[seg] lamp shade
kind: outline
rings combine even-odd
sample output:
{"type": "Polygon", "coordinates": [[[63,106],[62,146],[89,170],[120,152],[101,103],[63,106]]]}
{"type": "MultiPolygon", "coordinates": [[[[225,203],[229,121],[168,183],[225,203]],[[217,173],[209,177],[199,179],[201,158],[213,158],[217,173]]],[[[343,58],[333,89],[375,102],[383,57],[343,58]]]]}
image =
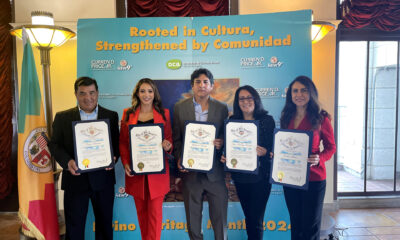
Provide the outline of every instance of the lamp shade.
{"type": "Polygon", "coordinates": [[[10,31],[12,35],[22,38],[22,29],[25,28],[29,36],[32,46],[38,47],[49,48],[60,46],[66,42],[69,39],[77,35],[70,29],[58,26],[46,25],[22,25],[24,26],[19,26],[15,28],[10,31]]]}
{"type": "Polygon", "coordinates": [[[333,24],[325,21],[313,21],[312,24],[312,37],[311,35],[312,42],[313,44],[324,38],[326,34],[335,29],[336,29],[336,25],[333,24]]]}

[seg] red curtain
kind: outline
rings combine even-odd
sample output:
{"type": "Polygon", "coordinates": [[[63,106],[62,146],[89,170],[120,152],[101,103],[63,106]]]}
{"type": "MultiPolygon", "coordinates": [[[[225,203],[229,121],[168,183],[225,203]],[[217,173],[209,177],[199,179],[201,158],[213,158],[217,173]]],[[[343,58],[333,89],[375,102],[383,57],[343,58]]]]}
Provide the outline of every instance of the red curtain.
{"type": "Polygon", "coordinates": [[[0,199],[3,199],[10,194],[14,180],[11,170],[11,162],[12,140],[13,129],[12,122],[13,111],[12,109],[13,105],[12,96],[12,70],[11,66],[12,50],[13,43],[12,42],[12,37],[9,32],[12,27],[7,23],[11,22],[11,8],[10,1],[0,1],[0,199]]]}
{"type": "Polygon", "coordinates": [[[346,0],[342,3],[341,7],[343,23],[346,27],[359,29],[371,25],[373,25],[379,29],[385,31],[395,31],[400,29],[400,0],[346,0]]]}
{"type": "Polygon", "coordinates": [[[170,17],[174,16],[176,17],[183,16],[187,17],[188,16],[192,17],[199,16],[208,16],[229,15],[229,0],[127,0],[127,17],[170,17]]]}

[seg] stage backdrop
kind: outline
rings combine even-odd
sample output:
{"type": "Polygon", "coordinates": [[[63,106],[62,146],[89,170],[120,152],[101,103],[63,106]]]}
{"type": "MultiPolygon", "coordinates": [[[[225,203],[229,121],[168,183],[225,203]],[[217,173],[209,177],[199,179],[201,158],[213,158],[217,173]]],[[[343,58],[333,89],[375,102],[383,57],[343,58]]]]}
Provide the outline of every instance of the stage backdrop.
{"type": "MultiPolygon", "coordinates": [[[[212,96],[228,103],[231,110],[235,90],[240,86],[248,84],[256,88],[260,94],[264,106],[274,118],[278,126],[280,113],[282,109],[288,84],[298,75],[311,76],[311,10],[251,15],[207,17],[136,18],[114,19],[79,19],[78,24],[78,76],[89,76],[98,80],[100,95],[99,101],[102,106],[117,111],[120,117],[124,108],[130,107],[132,90],[139,79],[146,77],[154,79],[160,89],[164,105],[170,109],[179,99],[191,96],[190,75],[195,69],[202,67],[210,69],[216,80],[212,96]]],[[[115,195],[114,220],[115,239],[141,239],[133,198],[124,192],[124,173],[122,165],[119,161],[116,166],[117,180],[115,195]]],[[[290,222],[281,187],[274,186],[268,204],[265,217],[264,239],[290,239],[290,222]]],[[[163,224],[162,239],[188,239],[185,216],[179,185],[173,185],[163,208],[163,224]]],[[[229,193],[228,224],[229,229],[228,234],[230,240],[246,238],[244,217],[232,183],[228,180],[229,193]]],[[[205,203],[203,214],[204,239],[214,239],[209,219],[207,203],[205,203]]],[[[94,239],[94,217],[90,211],[86,227],[86,239],[94,239]]]]}

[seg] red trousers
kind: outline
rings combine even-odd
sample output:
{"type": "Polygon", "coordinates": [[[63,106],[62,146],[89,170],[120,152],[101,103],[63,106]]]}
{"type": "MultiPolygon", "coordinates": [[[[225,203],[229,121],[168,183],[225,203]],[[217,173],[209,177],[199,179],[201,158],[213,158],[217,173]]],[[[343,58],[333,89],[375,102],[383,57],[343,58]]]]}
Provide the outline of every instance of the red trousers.
{"type": "Polygon", "coordinates": [[[148,181],[145,181],[146,186],[145,187],[145,200],[138,198],[134,198],[136,207],[139,224],[142,240],[160,240],[162,227],[162,207],[164,195],[150,200],[148,181]]]}

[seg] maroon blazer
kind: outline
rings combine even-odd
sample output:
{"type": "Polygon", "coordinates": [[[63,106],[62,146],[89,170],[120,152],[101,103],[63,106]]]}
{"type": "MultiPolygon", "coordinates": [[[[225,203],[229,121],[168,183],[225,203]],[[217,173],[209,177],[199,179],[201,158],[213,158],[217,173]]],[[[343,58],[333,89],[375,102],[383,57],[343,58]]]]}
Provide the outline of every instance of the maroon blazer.
{"type": "MultiPolygon", "coordinates": [[[[162,196],[169,192],[170,189],[169,166],[167,158],[165,161],[165,166],[166,172],[162,174],[136,175],[132,177],[125,175],[125,188],[126,192],[136,198],[145,199],[145,175],[148,179],[149,191],[151,200],[152,199],[162,196]]],[[[138,119],[140,110],[140,106],[135,112],[129,114],[129,118],[127,122],[125,121],[126,117],[126,113],[128,109],[124,109],[121,123],[120,134],[120,139],[119,146],[121,158],[123,165],[130,163],[131,159],[130,155],[129,134],[129,125],[137,124],[138,119]]],[[[153,108],[154,123],[162,123],[164,127],[164,139],[167,139],[172,145],[172,132],[171,127],[169,109],[164,109],[166,120],[163,119],[162,115],[153,108]]]]}
{"type": "MultiPolygon", "coordinates": [[[[309,181],[321,181],[326,179],[326,171],[325,162],[329,160],[336,151],[336,146],[334,136],[334,134],[329,118],[325,116],[322,121],[320,127],[317,129],[313,130],[313,136],[311,150],[311,154],[319,154],[320,161],[317,166],[310,167],[309,181]],[[322,140],[323,149],[321,152],[320,148],[320,144],[322,140]]],[[[306,115],[301,122],[297,128],[299,130],[309,130],[313,127],[311,123],[306,115]]],[[[288,129],[294,129],[294,120],[293,118],[289,124],[288,129]]]]}

